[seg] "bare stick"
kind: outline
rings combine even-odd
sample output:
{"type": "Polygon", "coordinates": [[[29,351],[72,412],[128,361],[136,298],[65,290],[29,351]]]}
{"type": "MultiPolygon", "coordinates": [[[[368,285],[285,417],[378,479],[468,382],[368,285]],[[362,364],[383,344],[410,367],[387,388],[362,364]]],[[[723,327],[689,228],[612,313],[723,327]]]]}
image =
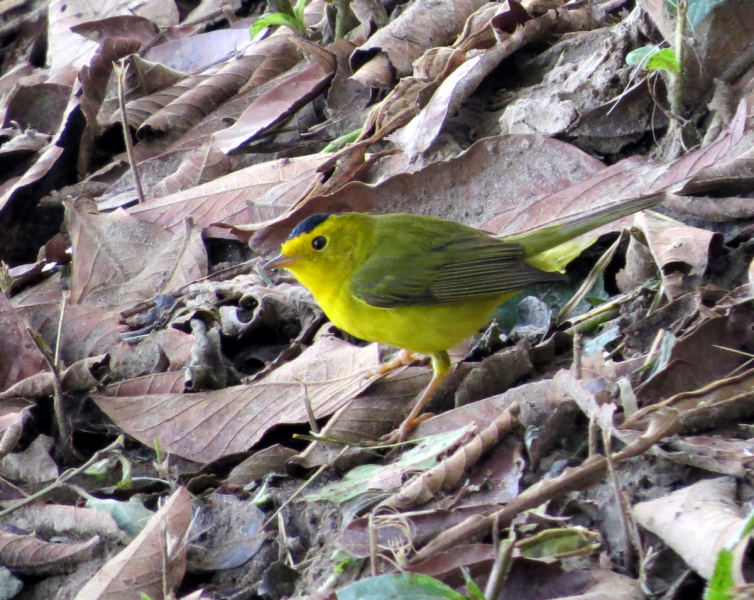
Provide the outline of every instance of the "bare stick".
{"type": "Polygon", "coordinates": [[[118,93],[121,117],[126,148],[129,163],[133,174],[134,182],[138,198],[138,201],[141,205],[145,200],[140,178],[137,167],[133,149],[133,144],[128,123],[125,102],[125,81],[128,68],[128,64],[122,59],[118,64],[114,64],[114,69],[118,82],[118,93]]]}

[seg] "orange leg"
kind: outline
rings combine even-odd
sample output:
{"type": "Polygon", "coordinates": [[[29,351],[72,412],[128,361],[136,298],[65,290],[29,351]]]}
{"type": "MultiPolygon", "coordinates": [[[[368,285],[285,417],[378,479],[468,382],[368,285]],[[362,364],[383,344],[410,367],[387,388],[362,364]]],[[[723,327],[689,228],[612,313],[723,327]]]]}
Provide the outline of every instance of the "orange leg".
{"type": "Polygon", "coordinates": [[[370,378],[379,375],[383,375],[391,372],[404,365],[409,364],[414,360],[411,352],[407,350],[400,350],[400,352],[393,358],[385,363],[381,364],[378,368],[370,372],[368,376],[370,378]]]}
{"type": "Polygon", "coordinates": [[[388,445],[404,441],[417,424],[423,420],[419,416],[424,407],[433,395],[450,370],[451,364],[450,359],[446,351],[431,355],[433,371],[433,377],[427,386],[420,395],[411,411],[399,428],[380,439],[380,443],[388,445]]]}

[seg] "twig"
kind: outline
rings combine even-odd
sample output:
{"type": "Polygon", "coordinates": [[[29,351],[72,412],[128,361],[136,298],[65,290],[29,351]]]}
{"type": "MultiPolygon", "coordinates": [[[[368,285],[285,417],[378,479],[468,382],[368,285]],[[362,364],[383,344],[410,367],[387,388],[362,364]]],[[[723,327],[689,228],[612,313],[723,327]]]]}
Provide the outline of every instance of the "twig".
{"type": "Polygon", "coordinates": [[[68,481],[75,476],[85,471],[94,464],[98,462],[106,455],[115,450],[122,448],[124,440],[122,434],[110,445],[104,449],[97,452],[87,461],[79,467],[67,470],[52,483],[46,487],[32,495],[0,511],[0,518],[1,518],[45,496],[54,490],[63,486],[68,481]]]}
{"type": "Polygon", "coordinates": [[[133,175],[136,190],[139,204],[143,204],[145,200],[140,177],[137,167],[133,149],[133,143],[128,122],[125,101],[125,87],[128,65],[122,58],[118,64],[113,64],[118,83],[118,94],[124,137],[128,159],[133,175]]]}
{"type": "Polygon", "coordinates": [[[500,541],[498,548],[498,553],[491,569],[490,573],[484,594],[486,600],[495,600],[499,595],[503,585],[507,578],[510,570],[512,556],[516,541],[515,530],[511,527],[508,539],[500,541]]]}
{"type": "MultiPolygon", "coordinates": [[[[70,433],[67,421],[63,407],[63,392],[60,375],[55,359],[46,343],[39,333],[30,327],[26,330],[32,338],[43,357],[53,375],[52,381],[53,387],[53,404],[55,419],[60,440],[66,454],[75,456],[70,441],[70,433]]],[[[65,302],[65,294],[61,300],[65,302]]]]}

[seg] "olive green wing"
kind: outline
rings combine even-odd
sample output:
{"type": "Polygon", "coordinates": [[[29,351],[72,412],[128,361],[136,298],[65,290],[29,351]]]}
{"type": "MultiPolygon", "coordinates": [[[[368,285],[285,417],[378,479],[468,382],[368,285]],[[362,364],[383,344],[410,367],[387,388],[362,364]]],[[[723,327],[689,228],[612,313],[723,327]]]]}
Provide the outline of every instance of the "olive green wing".
{"type": "Polygon", "coordinates": [[[403,306],[441,304],[518,291],[536,284],[562,280],[562,275],[538,270],[523,262],[524,248],[518,243],[502,241],[484,233],[473,231],[460,239],[443,241],[420,248],[410,244],[402,245],[412,250],[402,252],[400,256],[391,256],[382,251],[379,257],[368,258],[352,275],[351,291],[356,297],[373,306],[387,308],[403,306]]]}

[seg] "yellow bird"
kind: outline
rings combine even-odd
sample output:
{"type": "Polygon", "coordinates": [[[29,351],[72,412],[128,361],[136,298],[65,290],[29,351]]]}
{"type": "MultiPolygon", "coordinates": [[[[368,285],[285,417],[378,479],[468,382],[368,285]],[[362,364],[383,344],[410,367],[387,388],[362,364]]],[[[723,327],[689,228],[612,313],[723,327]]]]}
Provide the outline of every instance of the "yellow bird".
{"type": "Polygon", "coordinates": [[[278,256],[265,265],[267,269],[284,268],[292,272],[302,285],[309,289],[328,317],[336,326],[358,338],[402,348],[400,355],[379,370],[385,372],[408,361],[413,352],[431,357],[433,377],[400,427],[387,441],[403,440],[411,430],[419,413],[450,369],[451,362],[447,351],[475,333],[487,323],[499,304],[520,291],[537,284],[561,280],[564,276],[558,272],[588,244],[563,244],[604,224],[659,203],[664,196],[656,194],[625,201],[515,236],[503,238],[457,223],[433,217],[410,214],[369,215],[361,213],[315,214],[301,221],[293,230],[278,256]]]}

